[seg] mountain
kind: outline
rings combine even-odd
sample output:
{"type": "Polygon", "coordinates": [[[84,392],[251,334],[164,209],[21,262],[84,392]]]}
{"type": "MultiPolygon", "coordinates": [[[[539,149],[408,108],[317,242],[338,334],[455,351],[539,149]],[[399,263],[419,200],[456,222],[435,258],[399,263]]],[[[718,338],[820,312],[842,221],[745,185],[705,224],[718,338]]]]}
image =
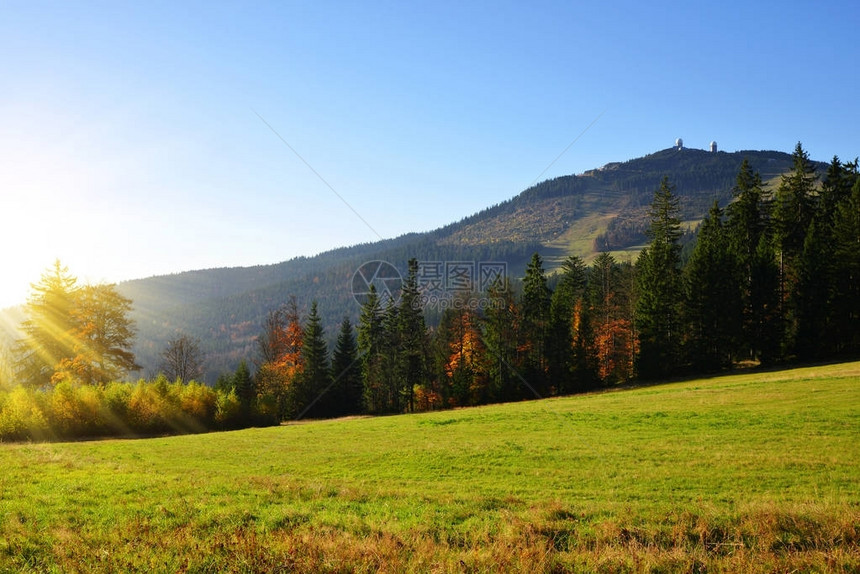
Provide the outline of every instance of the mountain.
{"type": "MultiPolygon", "coordinates": [[[[207,379],[210,383],[222,372],[233,369],[240,359],[254,357],[255,341],[266,313],[295,296],[304,311],[316,298],[329,337],[336,335],[336,327],[345,314],[355,322],[360,309],[351,288],[356,270],[367,261],[386,261],[404,273],[407,261],[413,257],[422,262],[505,262],[507,276],[513,279],[521,275],[532,252],[540,251],[550,269],[572,254],[588,258],[601,251],[612,251],[620,260],[634,259],[645,240],[646,210],[663,176],[667,175],[681,198],[683,217],[691,229],[701,220],[714,200],[728,204],[739,167],[745,157],[767,182],[791,169],[791,154],[773,151],[708,152],[703,150],[669,148],[643,157],[541,182],[511,199],[432,232],[408,234],[392,239],[333,250],[311,258],[301,257],[273,265],[202,270],[124,282],[118,289],[134,301],[133,317],[139,326],[135,353],[147,376],[155,373],[166,342],[181,332],[200,338],[202,350],[207,354],[207,379]]],[[[819,164],[820,174],[827,166],[819,164]]]]}

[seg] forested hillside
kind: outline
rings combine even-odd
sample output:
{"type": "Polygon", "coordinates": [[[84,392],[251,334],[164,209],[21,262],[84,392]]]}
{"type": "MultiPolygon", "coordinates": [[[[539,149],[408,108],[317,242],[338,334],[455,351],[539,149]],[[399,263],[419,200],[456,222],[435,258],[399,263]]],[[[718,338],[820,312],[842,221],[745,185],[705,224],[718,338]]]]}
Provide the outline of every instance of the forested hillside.
{"type": "MultiPolygon", "coordinates": [[[[135,303],[131,315],[139,330],[134,349],[143,376],[156,374],[160,356],[168,341],[183,333],[198,338],[206,358],[206,380],[211,383],[221,373],[234,370],[240,359],[255,356],[255,342],[267,314],[295,295],[302,313],[306,313],[312,300],[318,301],[322,321],[330,340],[344,315],[356,322],[360,308],[352,297],[351,282],[356,269],[365,261],[380,260],[392,263],[405,277],[407,260],[454,262],[506,262],[508,276],[515,288],[532,253],[540,252],[550,273],[572,254],[589,262],[600,251],[626,254],[618,260],[633,260],[646,239],[647,208],[663,176],[669,176],[679,197],[681,218],[691,226],[703,218],[714,199],[724,207],[729,201],[740,163],[746,158],[766,182],[791,169],[791,155],[774,151],[708,152],[702,150],[669,148],[638,159],[608,165],[574,176],[565,176],[539,183],[511,199],[435,231],[334,250],[312,257],[301,257],[281,263],[254,267],[201,270],[120,283],[119,291],[135,303]]],[[[438,323],[439,313],[430,309],[427,319],[430,326],[438,323]]],[[[827,164],[815,164],[822,173],[827,164]]],[[[15,325],[17,317],[5,321],[15,325]]]]}

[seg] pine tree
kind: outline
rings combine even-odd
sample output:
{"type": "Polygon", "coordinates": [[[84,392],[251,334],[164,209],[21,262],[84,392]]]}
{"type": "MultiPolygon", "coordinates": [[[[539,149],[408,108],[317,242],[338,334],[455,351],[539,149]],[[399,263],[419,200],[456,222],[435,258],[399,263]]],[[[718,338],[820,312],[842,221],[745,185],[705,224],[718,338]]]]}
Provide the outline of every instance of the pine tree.
{"type": "Polygon", "coordinates": [[[344,317],[340,327],[332,359],[331,373],[334,384],[331,392],[336,399],[335,403],[336,407],[334,414],[341,416],[361,413],[364,409],[360,365],[353,327],[348,317],[344,317]]]}
{"type": "Polygon", "coordinates": [[[722,212],[716,201],[701,225],[693,253],[684,271],[686,336],[685,349],[688,363],[697,371],[713,371],[731,366],[734,351],[737,347],[741,333],[742,301],[737,261],[729,248],[728,236],[722,222],[722,212]]]}
{"type": "Polygon", "coordinates": [[[679,199],[674,193],[674,187],[669,184],[668,178],[664,177],[649,210],[650,225],[648,233],[649,245],[641,252],[637,263],[638,273],[639,297],[636,312],[636,323],[639,336],[640,351],[638,369],[641,376],[645,378],[663,377],[677,372],[680,340],[680,305],[683,295],[680,267],[680,236],[679,199]]]}
{"type": "Polygon", "coordinates": [[[16,378],[26,386],[37,387],[50,383],[56,368],[64,359],[71,359],[74,355],[75,342],[72,332],[74,321],[72,314],[78,289],[76,278],[69,274],[69,269],[56,260],[52,268],[44,272],[39,282],[31,285],[32,291],[25,307],[27,318],[21,326],[25,336],[15,345],[15,366],[16,378]]]}

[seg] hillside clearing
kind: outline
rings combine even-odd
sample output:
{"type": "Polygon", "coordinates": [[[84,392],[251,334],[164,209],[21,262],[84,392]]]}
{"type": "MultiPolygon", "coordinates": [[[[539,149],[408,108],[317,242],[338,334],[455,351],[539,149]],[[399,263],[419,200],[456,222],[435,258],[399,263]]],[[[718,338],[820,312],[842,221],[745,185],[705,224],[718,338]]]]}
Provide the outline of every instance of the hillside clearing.
{"type": "Polygon", "coordinates": [[[0,570],[51,571],[389,571],[481,571],[492,570],[641,572],[660,571],[855,571],[860,565],[860,362],[776,372],[734,375],[599,394],[415,415],[325,421],[263,429],[154,439],[0,446],[0,570]]]}

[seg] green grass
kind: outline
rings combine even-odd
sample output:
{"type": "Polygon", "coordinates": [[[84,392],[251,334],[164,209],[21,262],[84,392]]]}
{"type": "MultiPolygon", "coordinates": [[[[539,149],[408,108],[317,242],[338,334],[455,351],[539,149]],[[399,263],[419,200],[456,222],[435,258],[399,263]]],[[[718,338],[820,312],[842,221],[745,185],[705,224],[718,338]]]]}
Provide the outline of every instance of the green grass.
{"type": "Polygon", "coordinates": [[[860,570],[860,362],[769,373],[751,373],[574,397],[416,415],[301,423],[274,428],[155,439],[0,446],[0,571],[237,571],[483,571],[680,572],[799,571],[848,572],[860,570]]]}

